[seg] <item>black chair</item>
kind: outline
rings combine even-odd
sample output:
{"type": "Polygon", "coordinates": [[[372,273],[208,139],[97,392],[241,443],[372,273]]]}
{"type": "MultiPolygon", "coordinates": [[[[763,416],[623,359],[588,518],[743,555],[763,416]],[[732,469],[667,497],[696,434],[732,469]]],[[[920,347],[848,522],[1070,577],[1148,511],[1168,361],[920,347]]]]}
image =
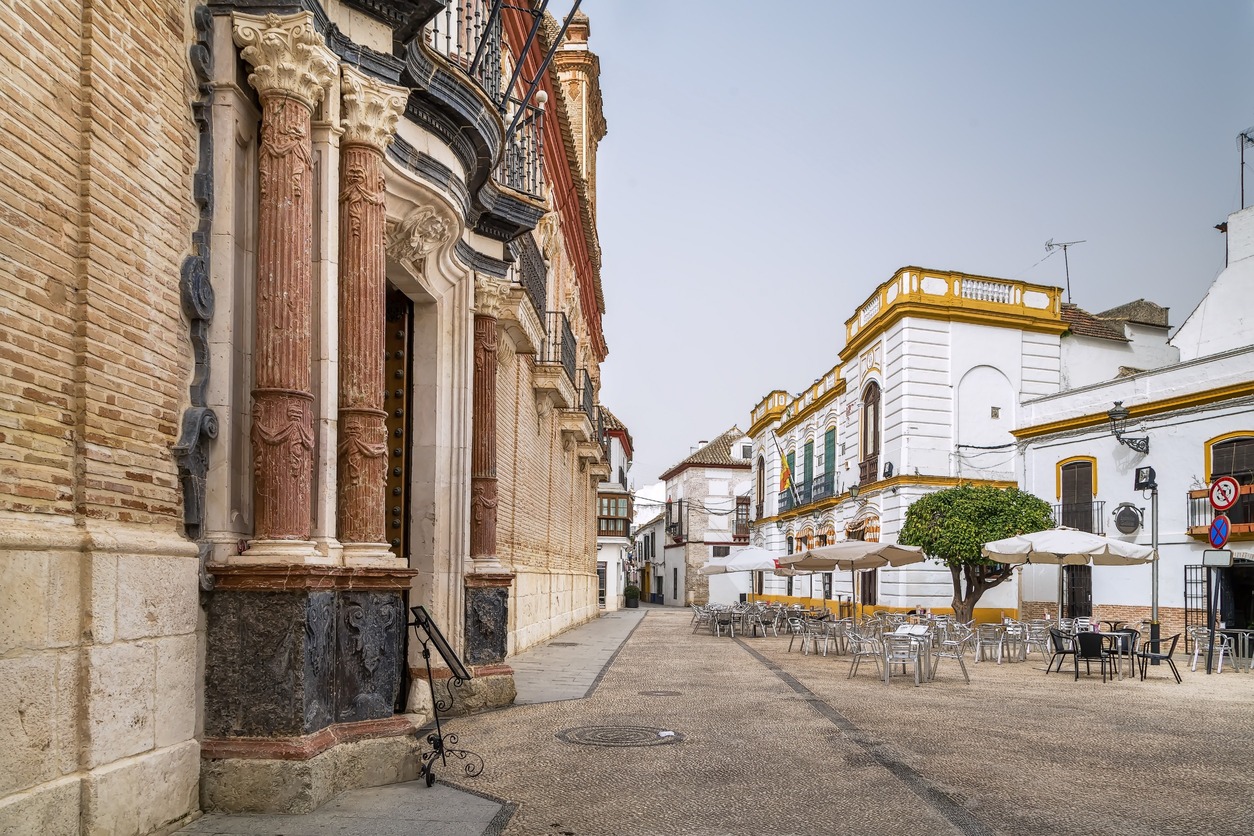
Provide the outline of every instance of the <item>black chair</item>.
{"type": "Polygon", "coordinates": [[[1075,639],[1075,654],[1073,658],[1075,666],[1075,678],[1078,682],[1079,674],[1079,662],[1084,660],[1086,667],[1086,673],[1091,675],[1091,662],[1098,661],[1103,682],[1106,682],[1106,668],[1110,662],[1109,657],[1105,649],[1105,638],[1101,633],[1086,632],[1077,632],[1075,639]]]}
{"type": "Polygon", "coordinates": [[[1073,638],[1069,635],[1056,628],[1049,628],[1049,634],[1053,652],[1046,667],[1046,675],[1050,672],[1056,659],[1058,665],[1057,669],[1060,673],[1063,659],[1069,655],[1074,657],[1076,653],[1073,638]]]}
{"type": "Polygon", "coordinates": [[[1154,660],[1165,661],[1170,667],[1178,684],[1183,682],[1172,658],[1173,653],[1182,634],[1178,633],[1170,637],[1160,639],[1159,642],[1155,643],[1147,639],[1143,641],[1141,649],[1137,654],[1140,665],[1141,681],[1145,679],[1148,665],[1154,660]],[[1156,643],[1159,650],[1154,650],[1156,643]],[[1163,645],[1167,646],[1164,653],[1163,645]]]}

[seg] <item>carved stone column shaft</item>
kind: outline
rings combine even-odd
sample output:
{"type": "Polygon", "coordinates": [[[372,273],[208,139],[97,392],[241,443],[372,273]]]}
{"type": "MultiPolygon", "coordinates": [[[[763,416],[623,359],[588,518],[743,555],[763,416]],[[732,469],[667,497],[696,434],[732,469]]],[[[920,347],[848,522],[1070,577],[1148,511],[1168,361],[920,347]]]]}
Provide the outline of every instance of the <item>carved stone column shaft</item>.
{"type": "Polygon", "coordinates": [[[471,458],[471,523],[470,554],[472,558],[493,556],[496,552],[497,488],[497,412],[496,389],[498,335],[496,317],[476,314],[474,320],[473,420],[471,458]]]}
{"type": "Polygon", "coordinates": [[[312,169],[310,131],[311,108],[297,100],[279,95],[263,95],[262,133],[259,164],[260,194],[252,437],[254,457],[254,536],[259,540],[309,539],[314,433],[310,366],[312,293],[312,169]]]}
{"type": "Polygon", "coordinates": [[[339,380],[338,513],[339,539],[346,543],[383,543],[386,535],[386,498],[387,434],[383,404],[385,373],[386,226],[382,152],[366,144],[352,144],[342,147],[340,201],[340,277],[339,380]]]}

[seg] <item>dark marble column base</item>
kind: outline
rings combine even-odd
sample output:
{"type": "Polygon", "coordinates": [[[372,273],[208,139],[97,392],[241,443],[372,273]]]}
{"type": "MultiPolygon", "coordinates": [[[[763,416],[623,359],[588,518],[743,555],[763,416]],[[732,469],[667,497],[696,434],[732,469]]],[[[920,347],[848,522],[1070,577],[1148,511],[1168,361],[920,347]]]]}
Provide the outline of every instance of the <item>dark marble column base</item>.
{"type": "Polygon", "coordinates": [[[466,613],[465,624],[466,646],[464,660],[467,665],[474,666],[503,664],[507,654],[509,625],[508,610],[510,589],[515,575],[507,573],[471,574],[465,577],[465,603],[466,613]]]}

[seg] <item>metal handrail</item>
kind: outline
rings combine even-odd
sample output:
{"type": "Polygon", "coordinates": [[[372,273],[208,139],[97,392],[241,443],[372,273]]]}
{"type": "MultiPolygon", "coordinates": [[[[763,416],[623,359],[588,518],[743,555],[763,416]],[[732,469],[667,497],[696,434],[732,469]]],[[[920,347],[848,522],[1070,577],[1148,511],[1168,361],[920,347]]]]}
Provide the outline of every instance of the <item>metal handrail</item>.
{"type": "Polygon", "coordinates": [[[1053,515],[1055,524],[1068,527],[1095,534],[1104,535],[1104,502],[1098,501],[1058,504],[1053,505],[1053,515]]]}

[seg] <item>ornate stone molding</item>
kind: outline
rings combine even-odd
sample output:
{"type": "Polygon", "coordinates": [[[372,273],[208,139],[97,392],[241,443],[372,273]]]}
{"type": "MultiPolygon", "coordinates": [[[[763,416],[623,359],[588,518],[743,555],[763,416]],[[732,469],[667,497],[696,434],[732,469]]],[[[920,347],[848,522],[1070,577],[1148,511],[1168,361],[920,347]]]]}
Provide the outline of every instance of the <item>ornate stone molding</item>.
{"type": "Polygon", "coordinates": [[[387,253],[389,257],[416,273],[422,272],[424,258],[449,241],[453,235],[454,225],[433,206],[423,206],[415,210],[403,219],[390,225],[387,237],[387,253]]]}
{"type": "Polygon", "coordinates": [[[341,144],[366,144],[382,153],[394,138],[399,118],[404,111],[409,91],[402,87],[386,84],[349,66],[342,66],[342,113],[344,132],[341,144]]]}
{"type": "Polygon", "coordinates": [[[313,14],[309,11],[287,16],[272,14],[257,16],[235,12],[232,16],[234,42],[241,48],[241,58],[253,68],[247,79],[264,101],[272,95],[295,99],[311,109],[322,100],[326,88],[335,78],[338,59],[326,45],[323,36],[318,32],[313,14]]]}
{"type": "Polygon", "coordinates": [[[496,319],[500,317],[502,312],[510,303],[511,283],[489,279],[482,277],[476,277],[475,284],[475,298],[474,309],[476,314],[496,319]]]}

